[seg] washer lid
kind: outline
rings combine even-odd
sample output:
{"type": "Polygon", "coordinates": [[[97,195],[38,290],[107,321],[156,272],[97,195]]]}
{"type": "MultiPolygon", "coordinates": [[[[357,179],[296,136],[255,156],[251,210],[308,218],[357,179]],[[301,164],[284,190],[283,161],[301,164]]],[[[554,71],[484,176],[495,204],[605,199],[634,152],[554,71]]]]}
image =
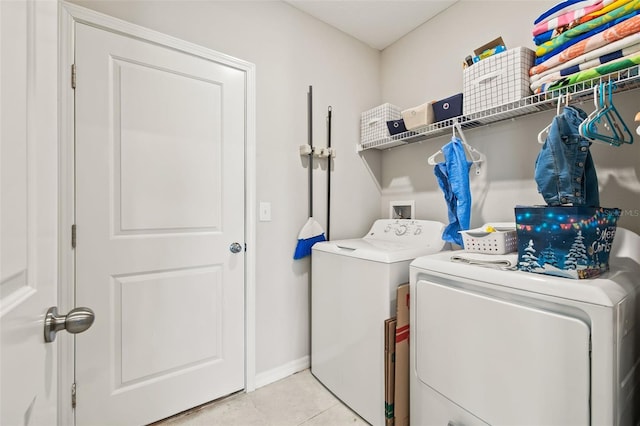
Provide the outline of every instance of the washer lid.
{"type": "MultiPolygon", "coordinates": [[[[507,271],[470,264],[464,264],[451,261],[452,255],[463,255],[465,251],[447,251],[417,258],[411,264],[411,275],[412,281],[416,278],[415,274],[429,271],[483,283],[519,289],[531,292],[594,304],[606,306],[614,306],[628,294],[637,291],[640,286],[640,261],[625,257],[618,257],[613,251],[609,259],[610,271],[594,279],[573,279],[520,271],[507,271]]],[[[513,262],[514,255],[489,255],[496,259],[506,259],[513,262]]]]}
{"type": "Polygon", "coordinates": [[[341,240],[320,242],[313,245],[312,249],[315,251],[320,251],[332,253],[339,255],[374,261],[386,263],[392,263],[412,260],[417,257],[435,253],[441,250],[444,244],[439,243],[434,245],[424,242],[419,245],[395,241],[389,241],[373,239],[349,239],[345,240],[341,240]]]}
{"type": "Polygon", "coordinates": [[[425,220],[397,219],[380,219],[375,221],[368,233],[362,238],[331,241],[316,243],[311,249],[357,258],[386,263],[392,263],[412,260],[417,257],[439,252],[446,246],[441,236],[445,225],[440,222],[425,220]]]}

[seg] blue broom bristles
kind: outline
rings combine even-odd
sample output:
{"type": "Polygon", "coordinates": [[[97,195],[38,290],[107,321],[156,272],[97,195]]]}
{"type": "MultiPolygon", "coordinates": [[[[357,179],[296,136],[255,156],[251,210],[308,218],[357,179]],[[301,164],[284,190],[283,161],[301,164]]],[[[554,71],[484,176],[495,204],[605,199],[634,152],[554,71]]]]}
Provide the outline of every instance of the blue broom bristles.
{"type": "Polygon", "coordinates": [[[298,240],[293,258],[297,260],[305,257],[311,255],[312,246],[317,242],[326,241],[324,233],[323,234],[306,239],[300,239],[298,240]]]}
{"type": "Polygon", "coordinates": [[[322,228],[317,221],[316,221],[310,216],[298,235],[298,240],[293,258],[296,260],[311,255],[312,246],[318,242],[327,241],[322,228]]]}

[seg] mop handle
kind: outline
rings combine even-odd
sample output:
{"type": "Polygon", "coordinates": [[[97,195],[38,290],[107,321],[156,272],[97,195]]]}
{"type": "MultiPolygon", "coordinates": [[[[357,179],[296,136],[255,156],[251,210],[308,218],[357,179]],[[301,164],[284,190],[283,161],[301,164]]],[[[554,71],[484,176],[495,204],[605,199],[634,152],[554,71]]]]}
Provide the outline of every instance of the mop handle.
{"type": "Polygon", "coordinates": [[[308,142],[310,149],[308,164],[309,170],[308,184],[309,186],[309,217],[313,217],[313,155],[312,132],[312,86],[309,86],[308,97],[308,142]]]}
{"type": "Polygon", "coordinates": [[[327,124],[327,148],[329,148],[329,155],[327,158],[327,220],[327,226],[326,239],[330,241],[330,217],[331,183],[331,149],[331,137],[332,115],[332,108],[331,106],[328,107],[327,124]]]}

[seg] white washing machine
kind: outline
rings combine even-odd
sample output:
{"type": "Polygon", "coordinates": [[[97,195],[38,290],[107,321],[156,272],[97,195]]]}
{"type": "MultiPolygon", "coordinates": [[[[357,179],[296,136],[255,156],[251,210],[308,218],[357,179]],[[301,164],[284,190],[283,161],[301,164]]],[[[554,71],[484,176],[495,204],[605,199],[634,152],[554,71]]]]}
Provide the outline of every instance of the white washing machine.
{"type": "Polygon", "coordinates": [[[396,315],[396,291],[398,286],[409,282],[409,264],[416,257],[440,251],[446,246],[441,237],[444,225],[439,222],[420,220],[390,220],[382,219],[375,222],[369,232],[363,238],[316,243],[312,249],[311,336],[311,373],[334,394],[369,423],[376,426],[385,424],[384,405],[384,321],[396,315]]]}
{"type": "Polygon", "coordinates": [[[563,426],[574,425],[637,425],[640,420],[640,235],[618,228],[610,257],[610,271],[596,279],[574,280],[518,271],[507,271],[451,262],[452,251],[416,259],[411,265],[410,292],[410,410],[411,424],[416,426],[527,425],[563,426]]]}

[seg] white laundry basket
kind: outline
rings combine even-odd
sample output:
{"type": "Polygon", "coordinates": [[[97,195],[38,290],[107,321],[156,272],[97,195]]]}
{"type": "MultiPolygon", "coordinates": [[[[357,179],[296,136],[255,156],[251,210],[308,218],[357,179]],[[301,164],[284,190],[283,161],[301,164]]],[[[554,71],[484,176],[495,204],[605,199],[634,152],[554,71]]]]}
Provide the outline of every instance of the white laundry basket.
{"type": "Polygon", "coordinates": [[[463,238],[463,243],[465,251],[489,254],[505,254],[517,251],[517,233],[515,227],[515,223],[488,223],[482,227],[464,231],[460,231],[463,238]],[[495,231],[486,231],[490,226],[495,231]]]}

